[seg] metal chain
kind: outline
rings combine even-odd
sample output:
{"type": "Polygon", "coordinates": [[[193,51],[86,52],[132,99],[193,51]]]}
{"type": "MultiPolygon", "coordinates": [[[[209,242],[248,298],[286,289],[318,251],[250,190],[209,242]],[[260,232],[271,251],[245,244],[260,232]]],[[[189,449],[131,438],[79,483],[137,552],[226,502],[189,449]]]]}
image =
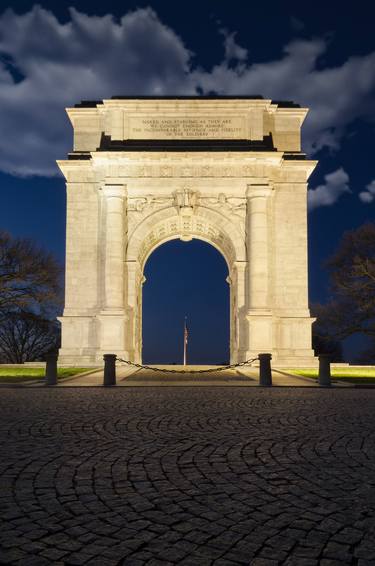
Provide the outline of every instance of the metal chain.
{"type": "Polygon", "coordinates": [[[258,356],[254,358],[240,363],[223,366],[217,368],[213,368],[201,370],[187,370],[167,369],[149,366],[140,364],[126,360],[116,357],[116,361],[120,362],[142,369],[146,369],[159,372],[179,374],[183,373],[190,374],[197,374],[215,372],[227,370],[242,366],[249,365],[255,361],[259,359],[258,356]]]}

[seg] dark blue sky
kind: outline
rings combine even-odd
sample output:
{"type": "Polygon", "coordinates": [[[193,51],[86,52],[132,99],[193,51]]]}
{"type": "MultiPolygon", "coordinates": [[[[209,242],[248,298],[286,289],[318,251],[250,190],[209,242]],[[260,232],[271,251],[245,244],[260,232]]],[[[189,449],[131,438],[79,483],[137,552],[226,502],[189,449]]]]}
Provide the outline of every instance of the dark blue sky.
{"type": "Polygon", "coordinates": [[[228,273],[227,264],[223,257],[213,246],[198,240],[187,242],[173,240],[162,245],[152,253],[146,264],[145,273],[146,280],[143,287],[143,360],[147,363],[183,363],[183,337],[184,317],[187,316],[188,335],[187,356],[187,363],[205,364],[229,362],[229,286],[226,280],[228,273]]]}
{"type": "MultiPolygon", "coordinates": [[[[33,2],[15,0],[2,3],[0,10],[0,186],[1,193],[0,227],[15,234],[34,238],[64,262],[65,200],[64,184],[54,164],[55,158],[63,158],[71,145],[71,130],[63,108],[82,99],[99,98],[122,94],[191,94],[198,91],[234,94],[261,94],[265,97],[291,99],[312,109],[304,130],[304,148],[319,164],[310,181],[311,190],[321,187],[314,196],[315,207],[309,212],[310,301],[325,301],[329,296],[328,281],[322,263],[336,248],[343,232],[374,218],[375,205],[374,126],[375,51],[372,12],[366,3],[288,2],[257,3],[237,1],[72,2],[77,12],[68,12],[69,3],[44,1],[31,13],[33,2]],[[4,12],[7,7],[12,7],[16,14],[4,12]],[[115,18],[101,18],[109,12],[115,18]],[[348,182],[338,184],[345,175],[348,182]],[[329,194],[329,206],[323,195],[329,194]]],[[[213,248],[198,242],[188,245],[176,242],[162,247],[152,255],[146,268],[149,280],[145,297],[145,327],[160,324],[162,310],[155,308],[172,296],[175,301],[178,294],[173,289],[195,285],[193,270],[165,269],[169,265],[186,266],[195,260],[200,267],[210,265],[205,278],[205,290],[181,292],[178,311],[174,307],[175,319],[169,312],[163,340],[173,362],[178,360],[180,346],[176,337],[181,330],[181,318],[186,311],[192,321],[191,349],[198,348],[206,335],[205,349],[219,362],[226,358],[222,340],[214,329],[229,324],[222,309],[222,323],[216,318],[210,327],[207,322],[218,308],[206,300],[206,290],[212,288],[216,298],[222,293],[222,306],[226,304],[226,284],[220,283],[222,291],[214,287],[222,278],[223,260],[213,248]]],[[[152,357],[156,346],[148,334],[144,343],[152,357]]]]}

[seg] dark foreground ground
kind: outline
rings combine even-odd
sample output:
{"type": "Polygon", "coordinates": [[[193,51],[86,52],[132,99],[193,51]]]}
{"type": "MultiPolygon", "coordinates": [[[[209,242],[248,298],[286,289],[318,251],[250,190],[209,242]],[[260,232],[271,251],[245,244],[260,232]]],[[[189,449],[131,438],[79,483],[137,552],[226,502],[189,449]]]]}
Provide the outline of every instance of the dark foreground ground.
{"type": "Polygon", "coordinates": [[[53,564],[113,566],[122,565],[156,565],[227,566],[241,564],[257,566],[290,565],[302,566],[351,564],[360,566],[375,565],[375,391],[347,389],[322,390],[316,389],[180,388],[144,388],[4,389],[0,391],[1,447],[0,563],[30,566],[53,564]]]}

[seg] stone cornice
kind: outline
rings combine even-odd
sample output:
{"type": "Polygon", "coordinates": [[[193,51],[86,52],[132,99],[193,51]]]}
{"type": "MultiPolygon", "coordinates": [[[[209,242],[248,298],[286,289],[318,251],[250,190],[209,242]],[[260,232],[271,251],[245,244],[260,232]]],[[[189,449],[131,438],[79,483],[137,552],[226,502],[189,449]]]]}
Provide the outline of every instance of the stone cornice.
{"type": "Polygon", "coordinates": [[[94,161],[115,160],[115,159],[128,162],[146,161],[158,161],[162,159],[166,161],[196,160],[217,161],[229,160],[246,161],[252,161],[257,160],[279,164],[283,158],[284,152],[272,151],[253,151],[249,152],[223,151],[218,152],[212,151],[199,151],[195,152],[185,151],[176,151],[172,152],[164,151],[157,152],[139,151],[134,152],[116,151],[99,151],[89,153],[94,161]]]}
{"type": "Polygon", "coordinates": [[[230,178],[243,179],[247,182],[249,178],[257,178],[271,179],[277,183],[306,182],[318,162],[311,160],[283,160],[283,153],[271,153],[266,155],[248,156],[228,154],[218,156],[210,154],[183,154],[178,156],[162,154],[132,154],[132,155],[95,153],[90,161],[78,161],[74,160],[58,161],[58,165],[69,182],[102,182],[106,179],[117,179],[117,184],[119,179],[140,179],[144,178],[163,179],[189,178],[198,179],[220,178],[225,179],[230,178]]]}

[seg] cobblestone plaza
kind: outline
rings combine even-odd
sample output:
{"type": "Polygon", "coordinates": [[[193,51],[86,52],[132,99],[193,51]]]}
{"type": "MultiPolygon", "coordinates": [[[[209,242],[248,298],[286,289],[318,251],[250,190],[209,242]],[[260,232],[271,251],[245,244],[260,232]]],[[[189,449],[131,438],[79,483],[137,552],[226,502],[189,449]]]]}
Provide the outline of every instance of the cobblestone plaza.
{"type": "Polygon", "coordinates": [[[298,566],[375,565],[375,391],[365,389],[273,388],[122,388],[112,389],[75,387],[59,389],[5,388],[1,389],[1,544],[0,563],[30,566],[52,564],[113,566],[138,565],[234,566],[239,564],[255,566],[294,565],[298,566]]]}

